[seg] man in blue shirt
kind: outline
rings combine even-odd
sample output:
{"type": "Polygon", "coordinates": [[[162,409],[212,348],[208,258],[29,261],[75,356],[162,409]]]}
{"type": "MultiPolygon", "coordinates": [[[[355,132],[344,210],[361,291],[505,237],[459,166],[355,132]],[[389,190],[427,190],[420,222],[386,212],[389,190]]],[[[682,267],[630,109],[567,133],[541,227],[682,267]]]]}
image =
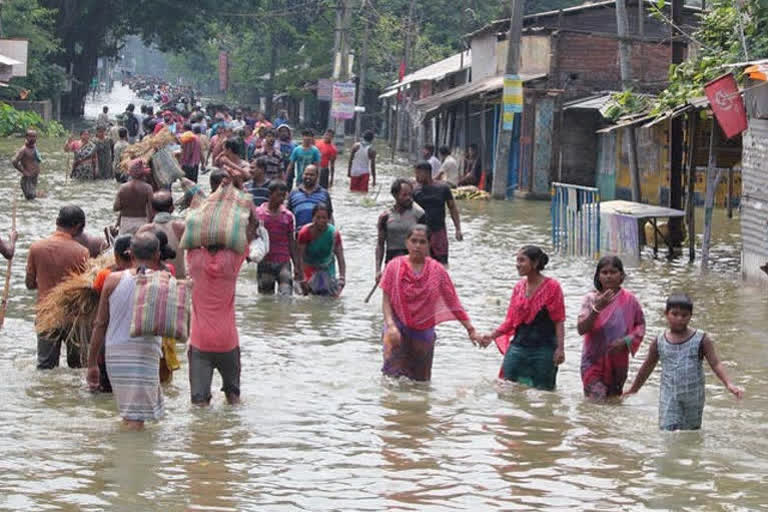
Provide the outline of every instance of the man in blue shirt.
{"type": "Polygon", "coordinates": [[[330,196],[327,190],[318,185],[319,174],[318,169],[315,164],[310,164],[303,170],[302,182],[297,188],[291,192],[288,202],[288,209],[295,215],[295,228],[297,233],[304,225],[312,223],[312,211],[315,205],[322,202],[328,205],[329,213],[331,218],[330,221],[333,225],[333,210],[330,196]]]}
{"type": "Polygon", "coordinates": [[[314,132],[310,129],[305,129],[302,133],[303,141],[302,145],[295,148],[291,154],[290,161],[287,171],[289,184],[293,183],[293,176],[297,185],[303,182],[303,175],[305,168],[309,165],[319,164],[321,160],[321,155],[319,150],[314,144],[314,132]]]}

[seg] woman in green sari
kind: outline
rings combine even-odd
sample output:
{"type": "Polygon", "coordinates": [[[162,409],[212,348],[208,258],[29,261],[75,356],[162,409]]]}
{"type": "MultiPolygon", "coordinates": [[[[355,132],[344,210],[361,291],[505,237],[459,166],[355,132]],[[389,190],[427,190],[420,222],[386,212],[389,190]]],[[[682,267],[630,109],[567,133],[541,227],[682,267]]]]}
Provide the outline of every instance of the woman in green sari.
{"type": "Polygon", "coordinates": [[[306,225],[300,230],[297,238],[299,258],[299,264],[305,280],[300,284],[305,294],[339,296],[345,284],[346,266],[343,251],[341,236],[338,230],[329,222],[330,214],[328,205],[322,202],[315,205],[312,212],[312,222],[306,225]],[[335,264],[338,260],[338,278],[335,264]]]}

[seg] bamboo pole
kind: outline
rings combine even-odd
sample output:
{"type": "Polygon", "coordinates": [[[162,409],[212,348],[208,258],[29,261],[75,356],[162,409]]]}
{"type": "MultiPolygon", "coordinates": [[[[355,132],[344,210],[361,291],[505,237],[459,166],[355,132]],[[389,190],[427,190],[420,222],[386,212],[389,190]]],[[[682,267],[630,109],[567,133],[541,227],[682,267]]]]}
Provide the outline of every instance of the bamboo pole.
{"type": "Polygon", "coordinates": [[[718,127],[713,115],[712,119],[709,150],[709,156],[706,177],[705,209],[704,226],[702,245],[701,267],[703,272],[708,272],[709,268],[709,255],[711,240],[712,220],[715,192],[721,177],[722,170],[716,168],[716,140],[718,127]]]}
{"type": "MultiPolygon", "coordinates": [[[[13,258],[9,258],[7,265],[5,279],[5,284],[2,297],[2,303],[0,306],[0,329],[2,329],[6,314],[10,288],[10,281],[13,258]]],[[[17,201],[16,197],[14,197],[12,209],[12,231],[16,231],[16,221],[17,201]]]]}

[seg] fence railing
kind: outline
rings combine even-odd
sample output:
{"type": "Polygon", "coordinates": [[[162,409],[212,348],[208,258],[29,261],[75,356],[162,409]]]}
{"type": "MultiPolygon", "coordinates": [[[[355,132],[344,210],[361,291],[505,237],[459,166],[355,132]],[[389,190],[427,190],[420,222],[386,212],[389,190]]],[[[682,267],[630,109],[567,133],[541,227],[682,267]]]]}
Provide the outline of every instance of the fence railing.
{"type": "Polygon", "coordinates": [[[600,197],[598,188],[554,182],[551,191],[552,241],[555,252],[565,255],[589,257],[594,258],[598,257],[600,252],[600,197]]]}

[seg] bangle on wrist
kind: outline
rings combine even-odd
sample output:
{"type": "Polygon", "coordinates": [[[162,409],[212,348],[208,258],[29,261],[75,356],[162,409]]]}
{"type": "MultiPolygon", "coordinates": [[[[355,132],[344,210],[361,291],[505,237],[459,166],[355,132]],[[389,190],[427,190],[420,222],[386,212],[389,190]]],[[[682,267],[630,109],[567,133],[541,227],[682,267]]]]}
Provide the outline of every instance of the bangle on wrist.
{"type": "Polygon", "coordinates": [[[593,304],[591,308],[592,312],[599,314],[602,310],[597,308],[594,304],[593,304]]]}

